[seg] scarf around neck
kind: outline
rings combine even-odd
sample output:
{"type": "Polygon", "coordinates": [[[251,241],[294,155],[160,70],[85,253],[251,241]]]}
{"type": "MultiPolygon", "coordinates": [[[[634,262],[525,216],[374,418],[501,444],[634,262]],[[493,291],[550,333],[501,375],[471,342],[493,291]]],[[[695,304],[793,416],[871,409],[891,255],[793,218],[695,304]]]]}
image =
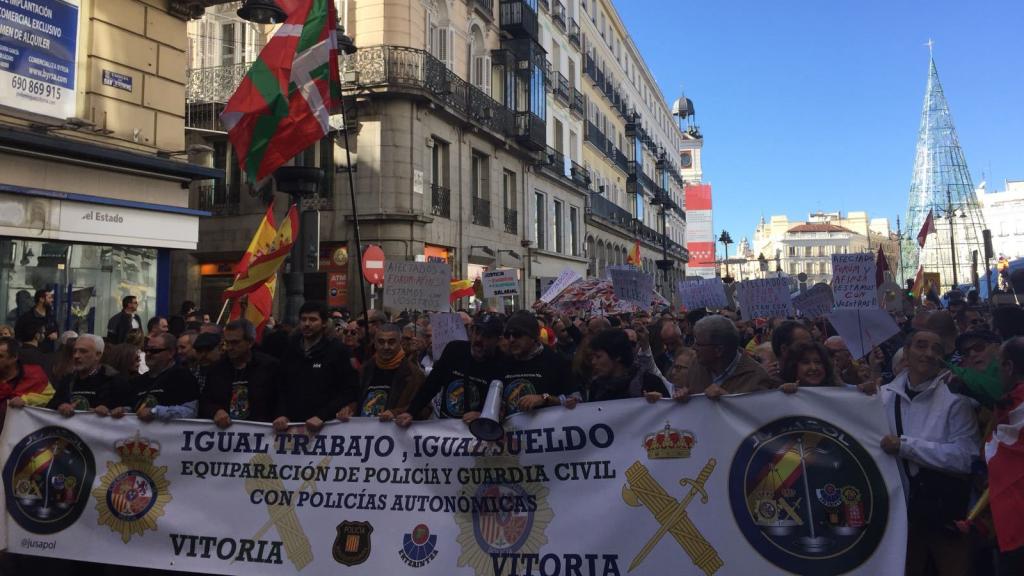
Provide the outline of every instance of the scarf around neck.
{"type": "Polygon", "coordinates": [[[405,350],[399,350],[395,357],[391,361],[387,362],[382,361],[379,356],[375,356],[376,365],[379,369],[388,370],[396,369],[405,359],[405,350]]]}

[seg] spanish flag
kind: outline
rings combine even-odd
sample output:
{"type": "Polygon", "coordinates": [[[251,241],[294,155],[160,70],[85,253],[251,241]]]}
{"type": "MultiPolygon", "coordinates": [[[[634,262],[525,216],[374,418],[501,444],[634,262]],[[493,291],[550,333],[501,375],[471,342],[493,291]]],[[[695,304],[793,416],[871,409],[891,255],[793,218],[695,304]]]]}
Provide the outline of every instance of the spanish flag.
{"type": "MultiPolygon", "coordinates": [[[[289,209],[287,217],[268,244],[255,246],[256,250],[252,255],[244,272],[237,276],[232,286],[224,291],[224,298],[238,298],[245,294],[256,291],[274,277],[290,251],[297,237],[299,226],[297,206],[293,204],[289,209]]],[[[257,235],[262,232],[257,229],[257,235]]],[[[250,243],[250,248],[255,247],[250,243]]]]}
{"type": "Polygon", "coordinates": [[[921,294],[924,287],[924,274],[923,265],[920,265],[915,278],[914,283],[912,287],[912,293],[915,299],[916,300],[920,300],[921,294]]]}
{"type": "Polygon", "coordinates": [[[640,245],[639,240],[635,240],[635,244],[627,256],[627,264],[639,267],[641,266],[640,245]]]}
{"type": "Polygon", "coordinates": [[[450,283],[450,294],[449,301],[452,302],[464,297],[470,297],[474,296],[474,282],[471,280],[452,280],[450,283]]]}
{"type": "MultiPolygon", "coordinates": [[[[236,320],[243,317],[250,321],[256,327],[257,339],[261,337],[263,329],[271,313],[276,285],[276,274],[257,288],[233,302],[229,319],[236,320]]],[[[273,210],[272,202],[266,213],[241,260],[236,267],[236,284],[241,277],[247,275],[251,265],[258,255],[270,252],[270,248],[277,236],[277,232],[273,210]]]]}

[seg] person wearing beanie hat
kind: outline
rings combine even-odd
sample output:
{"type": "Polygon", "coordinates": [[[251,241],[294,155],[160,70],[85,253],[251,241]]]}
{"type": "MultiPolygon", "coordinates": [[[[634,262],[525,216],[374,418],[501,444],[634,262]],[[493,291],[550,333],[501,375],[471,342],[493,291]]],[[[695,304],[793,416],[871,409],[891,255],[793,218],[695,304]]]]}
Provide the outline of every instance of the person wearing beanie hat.
{"type": "Polygon", "coordinates": [[[468,331],[469,341],[452,341],[445,348],[405,413],[397,415],[394,421],[401,427],[407,427],[416,419],[428,417],[430,411],[426,409],[433,405],[433,415],[439,419],[461,418],[467,425],[479,417],[491,381],[502,378],[505,359],[498,347],[503,332],[504,322],[500,316],[493,314],[483,314],[474,319],[468,331]]]}
{"type": "Polygon", "coordinates": [[[574,407],[579,397],[578,387],[574,384],[569,362],[540,342],[540,324],[530,311],[517,311],[511,315],[506,323],[503,335],[508,345],[509,356],[503,375],[503,404],[507,415],[548,406],[563,405],[569,408],[574,407]]]}

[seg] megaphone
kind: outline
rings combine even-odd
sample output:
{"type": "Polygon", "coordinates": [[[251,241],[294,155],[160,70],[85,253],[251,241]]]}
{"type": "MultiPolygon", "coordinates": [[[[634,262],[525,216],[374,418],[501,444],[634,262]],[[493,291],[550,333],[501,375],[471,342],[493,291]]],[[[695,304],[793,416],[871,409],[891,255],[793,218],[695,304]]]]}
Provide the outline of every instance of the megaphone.
{"type": "Polygon", "coordinates": [[[492,380],[480,416],[469,424],[469,431],[478,439],[484,441],[497,441],[503,436],[504,430],[500,420],[500,414],[503,384],[501,380],[492,380]]]}

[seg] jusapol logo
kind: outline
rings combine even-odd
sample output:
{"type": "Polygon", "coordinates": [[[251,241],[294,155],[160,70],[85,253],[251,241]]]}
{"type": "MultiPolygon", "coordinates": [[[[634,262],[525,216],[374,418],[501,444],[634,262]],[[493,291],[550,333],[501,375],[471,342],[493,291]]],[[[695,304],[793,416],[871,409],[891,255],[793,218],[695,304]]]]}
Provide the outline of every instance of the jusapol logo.
{"type": "Polygon", "coordinates": [[[424,524],[419,524],[413,529],[411,533],[406,533],[403,537],[403,546],[399,553],[399,555],[404,562],[411,567],[417,568],[424,566],[432,561],[436,557],[438,553],[436,549],[437,536],[430,533],[429,528],[424,524]]]}

